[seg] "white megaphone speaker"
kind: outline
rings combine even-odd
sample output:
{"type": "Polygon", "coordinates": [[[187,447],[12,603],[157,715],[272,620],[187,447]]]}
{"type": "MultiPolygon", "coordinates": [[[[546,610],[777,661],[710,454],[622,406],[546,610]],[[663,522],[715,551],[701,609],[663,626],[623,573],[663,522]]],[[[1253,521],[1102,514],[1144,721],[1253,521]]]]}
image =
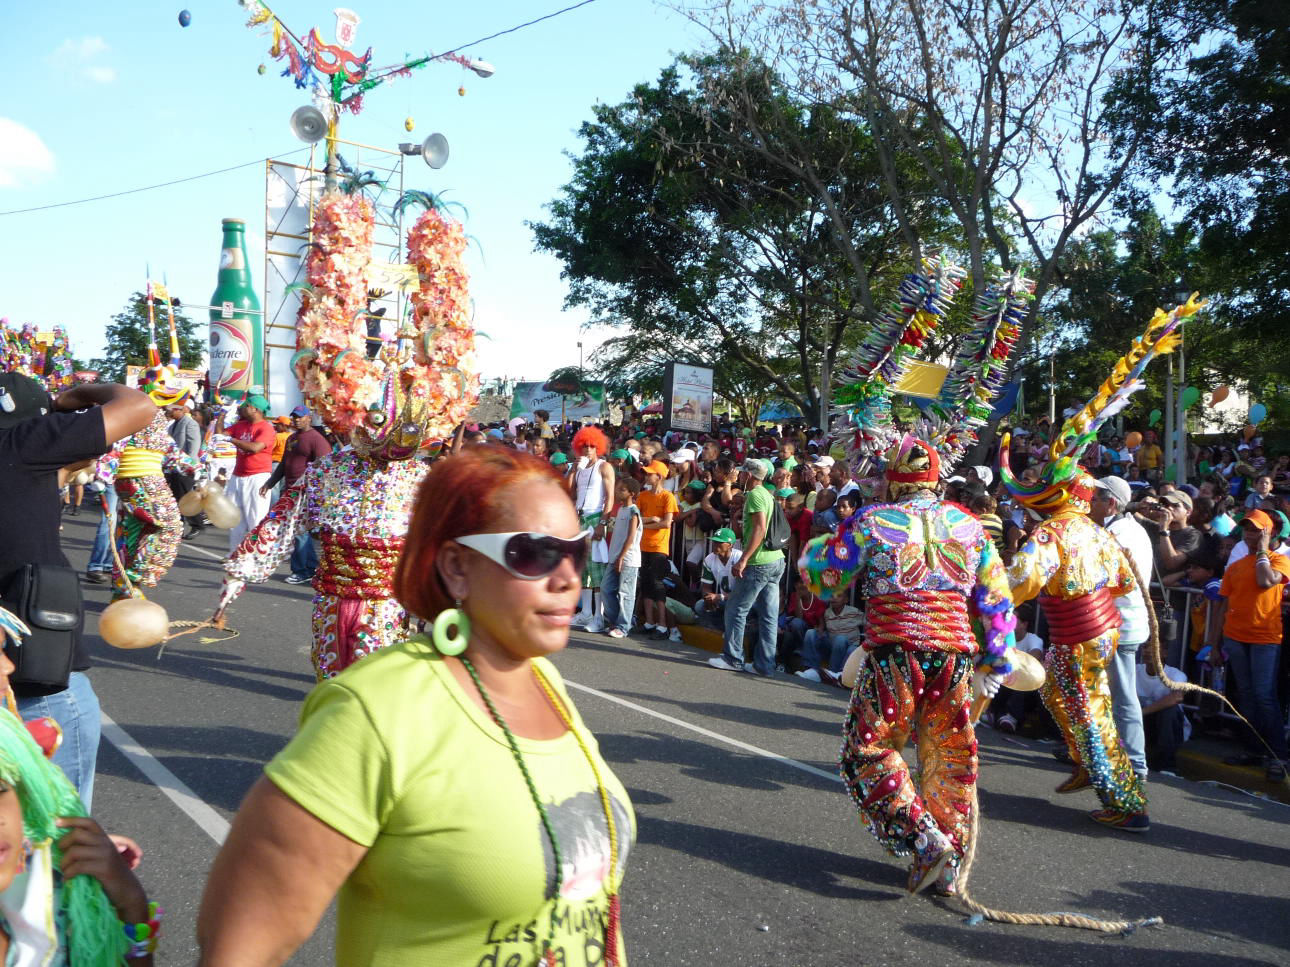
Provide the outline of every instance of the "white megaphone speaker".
{"type": "Polygon", "coordinates": [[[308,143],[315,143],[321,140],[326,136],[328,127],[326,119],[320,110],[313,106],[307,105],[296,109],[290,117],[290,127],[293,134],[302,141],[308,143]]]}
{"type": "Polygon", "coordinates": [[[427,165],[433,169],[440,169],[447,163],[449,156],[449,145],[445,136],[437,132],[429,135],[422,144],[420,154],[427,165]]]}

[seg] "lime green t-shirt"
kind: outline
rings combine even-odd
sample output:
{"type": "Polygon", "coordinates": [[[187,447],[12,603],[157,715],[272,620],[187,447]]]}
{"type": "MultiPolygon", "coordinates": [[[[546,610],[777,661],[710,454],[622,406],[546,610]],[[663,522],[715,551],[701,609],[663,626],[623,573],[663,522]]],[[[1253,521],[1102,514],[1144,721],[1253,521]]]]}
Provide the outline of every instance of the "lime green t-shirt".
{"type": "MultiPolygon", "coordinates": [[[[769,490],[763,485],[751,486],[745,498],[743,525],[744,536],[750,536],[752,532],[751,514],[759,512],[763,514],[768,529],[774,506],[774,498],[769,490]]],[[[747,560],[748,565],[763,565],[784,558],[783,551],[766,549],[763,543],[747,560]]]]}
{"type": "MultiPolygon", "coordinates": [[[[369,850],[338,892],[337,965],[500,967],[534,964],[553,920],[556,962],[573,967],[601,964],[608,902],[609,836],[593,773],[572,732],[549,742],[516,738],[561,846],[563,874],[559,899],[550,903],[556,881],[551,846],[523,777],[501,730],[463,689],[430,645],[415,639],[379,651],[315,688],[306,700],[296,736],[265,768],[276,787],[314,816],[369,850]]],[[[550,662],[535,662],[560,697],[594,756],[612,801],[621,871],[635,835],[635,818],[625,789],[605,764],[550,662]]]]}

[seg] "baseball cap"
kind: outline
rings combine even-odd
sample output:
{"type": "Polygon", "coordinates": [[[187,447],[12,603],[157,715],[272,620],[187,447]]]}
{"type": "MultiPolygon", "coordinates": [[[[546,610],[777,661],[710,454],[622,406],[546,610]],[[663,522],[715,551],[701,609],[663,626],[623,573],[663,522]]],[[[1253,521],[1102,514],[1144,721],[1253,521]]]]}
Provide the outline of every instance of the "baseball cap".
{"type": "Polygon", "coordinates": [[[295,406],[290,412],[291,417],[302,417],[309,416],[310,412],[308,408],[302,404],[295,406]]]}
{"type": "Polygon", "coordinates": [[[1124,479],[1117,476],[1109,476],[1094,480],[1094,487],[1108,492],[1114,497],[1120,509],[1127,507],[1133,501],[1132,490],[1124,479]]]}
{"type": "Polygon", "coordinates": [[[721,528],[714,532],[711,537],[712,543],[721,543],[730,544],[735,541],[735,535],[732,529],[728,528],[721,528]]]}
{"type": "Polygon", "coordinates": [[[786,498],[793,495],[796,492],[790,487],[783,487],[778,489],[774,492],[774,496],[778,498],[786,498]]]}
{"type": "Polygon", "coordinates": [[[1190,512],[1193,508],[1193,503],[1191,497],[1184,492],[1178,491],[1173,491],[1161,497],[1160,500],[1165,503],[1172,504],[1185,507],[1190,512]]]}
{"type": "Polygon", "coordinates": [[[268,400],[262,395],[257,394],[246,397],[244,401],[247,405],[254,407],[267,417],[269,413],[270,408],[268,400]]]}
{"type": "Polygon", "coordinates": [[[550,463],[555,466],[562,466],[568,462],[568,457],[562,452],[556,452],[550,459],[550,463]]]}
{"type": "Polygon", "coordinates": [[[661,478],[666,478],[668,475],[667,465],[656,459],[643,466],[644,473],[657,475],[661,478]]]}
{"type": "Polygon", "coordinates": [[[23,374],[10,372],[0,374],[0,428],[10,427],[29,419],[43,415],[53,410],[52,396],[37,381],[23,374]]]}
{"type": "Polygon", "coordinates": [[[696,490],[706,490],[707,484],[700,480],[692,480],[687,486],[688,488],[696,490]]]}
{"type": "Polygon", "coordinates": [[[830,468],[834,465],[835,461],[833,457],[826,455],[819,455],[812,460],[812,466],[827,468],[830,468]]]}
{"type": "Polygon", "coordinates": [[[691,450],[682,448],[672,452],[668,458],[669,462],[674,463],[686,463],[691,462],[694,458],[694,454],[691,450]]]}
{"type": "Polygon", "coordinates": [[[630,452],[622,448],[613,450],[609,455],[611,459],[627,460],[630,456],[630,452]]]}
{"type": "Polygon", "coordinates": [[[1273,523],[1271,518],[1265,512],[1255,509],[1247,512],[1240,522],[1243,526],[1246,522],[1254,524],[1259,530],[1268,531],[1273,530],[1273,523]]]}
{"type": "Polygon", "coordinates": [[[1277,536],[1282,539],[1290,537],[1290,518],[1284,513],[1280,511],[1272,511],[1270,515],[1274,521],[1274,525],[1279,525],[1277,536]]]}
{"type": "Polygon", "coordinates": [[[749,473],[753,477],[758,480],[763,480],[767,475],[767,462],[759,459],[754,458],[746,460],[741,467],[741,471],[749,473]]]}

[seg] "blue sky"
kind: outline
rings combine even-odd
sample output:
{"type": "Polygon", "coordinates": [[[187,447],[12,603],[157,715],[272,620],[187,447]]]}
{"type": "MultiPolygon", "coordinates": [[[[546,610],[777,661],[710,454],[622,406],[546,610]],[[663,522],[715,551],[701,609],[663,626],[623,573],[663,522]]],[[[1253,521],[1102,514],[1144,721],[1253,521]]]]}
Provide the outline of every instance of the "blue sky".
{"type": "MultiPolygon", "coordinates": [[[[479,343],[485,376],[544,378],[556,366],[576,363],[579,338],[588,350],[604,336],[578,331],[586,316],[561,309],[565,291],[558,261],[532,252],[532,235],[523,222],[537,219],[571,174],[565,152],[579,149],[575,131],[597,101],[618,103],[636,82],[653,80],[674,54],[698,46],[698,32],[674,13],[647,0],[598,0],[583,8],[466,51],[496,65],[496,76],[483,80],[452,64],[435,64],[369,94],[362,114],[342,121],[341,137],[389,147],[440,130],[452,144],[449,164],[434,173],[415,158],[407,163],[407,186],[443,192],[469,208],[466,230],[480,242],[468,255],[478,328],[492,337],[479,343]],[[402,128],[408,115],[417,121],[411,137],[402,128]]],[[[182,29],[176,20],[183,2],[60,2],[22,5],[8,15],[4,50],[11,92],[0,109],[0,213],[149,185],[296,151],[301,147],[286,127],[291,111],[309,100],[267,55],[269,39],[245,25],[245,11],[233,0],[190,0],[191,26],[182,29]]],[[[144,283],[146,265],[184,301],[204,304],[215,287],[222,217],[245,217],[257,287],[263,284],[264,168],[257,165],[198,181],[104,201],[0,218],[0,313],[13,323],[64,324],[79,358],[99,355],[106,323],[144,283]]],[[[441,51],[566,6],[573,0],[494,0],[453,4],[350,0],[361,19],[356,49],[373,46],[375,64],[441,51]]],[[[315,24],[328,42],[334,35],[333,3],[282,0],[271,7],[299,35],[315,24]]]]}

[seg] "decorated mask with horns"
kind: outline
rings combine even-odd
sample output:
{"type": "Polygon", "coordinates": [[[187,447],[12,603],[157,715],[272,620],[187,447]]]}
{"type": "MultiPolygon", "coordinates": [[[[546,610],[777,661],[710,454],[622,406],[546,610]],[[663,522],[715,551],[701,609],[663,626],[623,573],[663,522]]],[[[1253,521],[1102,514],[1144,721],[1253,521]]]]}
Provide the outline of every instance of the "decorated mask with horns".
{"type": "Polygon", "coordinates": [[[1012,476],[1008,456],[1010,439],[1006,434],[1001,441],[1001,478],[1006,488],[1022,506],[1050,516],[1066,508],[1084,513],[1089,511],[1094,481],[1078,462],[1085,449],[1096,439],[1098,431],[1105,422],[1123,410],[1132,394],[1144,386],[1140,376],[1153,358],[1173,351],[1181,341],[1180,325],[1204,306],[1193,292],[1187,301],[1167,313],[1158,308],[1143,335],[1136,339],[1091,400],[1077,413],[1065,421],[1050,447],[1048,460],[1036,481],[1030,485],[1012,476]]]}

